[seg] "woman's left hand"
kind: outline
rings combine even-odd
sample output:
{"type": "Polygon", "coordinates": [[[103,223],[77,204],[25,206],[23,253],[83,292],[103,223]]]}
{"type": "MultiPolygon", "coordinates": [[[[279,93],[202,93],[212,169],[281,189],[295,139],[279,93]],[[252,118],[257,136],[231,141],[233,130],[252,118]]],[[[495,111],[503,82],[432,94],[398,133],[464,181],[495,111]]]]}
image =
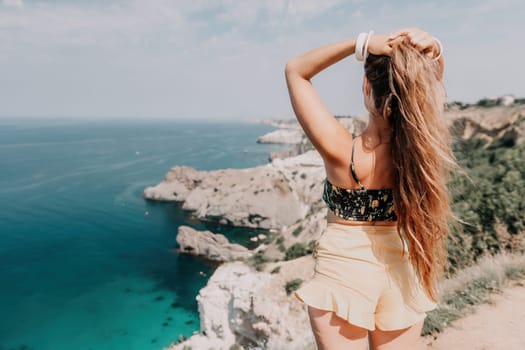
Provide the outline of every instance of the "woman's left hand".
{"type": "Polygon", "coordinates": [[[413,28],[408,28],[402,29],[392,34],[388,38],[392,40],[401,39],[401,40],[405,37],[409,38],[411,44],[421,52],[429,57],[433,57],[439,54],[439,46],[433,37],[427,32],[419,28],[415,27],[413,28]]]}

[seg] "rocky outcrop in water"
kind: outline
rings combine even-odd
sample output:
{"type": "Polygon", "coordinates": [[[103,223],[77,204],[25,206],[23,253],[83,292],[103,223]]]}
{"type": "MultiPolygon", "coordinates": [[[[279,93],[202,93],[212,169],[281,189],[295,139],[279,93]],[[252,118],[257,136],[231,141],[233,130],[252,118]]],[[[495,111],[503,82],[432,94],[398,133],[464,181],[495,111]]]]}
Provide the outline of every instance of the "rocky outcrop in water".
{"type": "Polygon", "coordinates": [[[310,151],[298,156],[282,160],[277,158],[271,163],[248,169],[230,169],[210,171],[198,171],[190,167],[176,166],[167,174],[164,181],[155,186],[146,188],[143,197],[156,200],[170,200],[183,201],[183,209],[192,211],[195,217],[203,220],[214,221],[229,225],[280,229],[302,220],[312,211],[312,207],[320,205],[324,171],[322,159],[316,151],[310,151]]]}
{"type": "Polygon", "coordinates": [[[257,143],[265,143],[288,144],[295,144],[300,143],[304,136],[304,134],[301,130],[287,129],[279,129],[266,134],[257,138],[257,143]]]}
{"type": "Polygon", "coordinates": [[[200,172],[193,168],[188,166],[175,166],[166,174],[164,180],[156,186],[148,187],[144,190],[143,196],[148,199],[160,201],[184,201],[191,191],[200,185],[205,177],[206,172],[200,172]]]}
{"type": "Polygon", "coordinates": [[[257,120],[256,123],[268,125],[272,126],[279,129],[289,129],[302,130],[302,129],[298,123],[296,118],[291,118],[287,119],[265,119],[257,120]]]}
{"type": "Polygon", "coordinates": [[[230,243],[224,235],[220,234],[215,234],[209,231],[198,231],[188,226],[179,226],[176,240],[180,247],[179,250],[181,252],[203,257],[209,260],[218,261],[227,261],[247,258],[252,255],[251,251],[243,246],[238,244],[230,243]]]}

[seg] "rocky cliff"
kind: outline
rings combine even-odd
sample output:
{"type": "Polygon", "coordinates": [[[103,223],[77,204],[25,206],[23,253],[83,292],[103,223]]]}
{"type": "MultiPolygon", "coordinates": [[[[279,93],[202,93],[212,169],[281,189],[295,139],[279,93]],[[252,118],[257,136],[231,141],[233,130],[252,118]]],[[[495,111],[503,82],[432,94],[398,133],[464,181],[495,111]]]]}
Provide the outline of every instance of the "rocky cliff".
{"type": "Polygon", "coordinates": [[[248,169],[230,169],[211,171],[198,171],[190,167],[176,166],[167,174],[163,182],[158,185],[144,189],[144,197],[149,199],[171,201],[183,201],[183,209],[191,210],[194,216],[203,220],[216,221],[223,224],[239,226],[280,229],[302,220],[315,208],[320,207],[320,195],[324,173],[323,162],[317,152],[312,150],[301,155],[283,160],[277,159],[268,164],[248,169]]]}
{"type": "Polygon", "coordinates": [[[496,138],[502,138],[514,144],[521,143],[525,138],[525,104],[518,103],[514,103],[506,105],[502,104],[497,104],[491,107],[486,107],[482,104],[467,105],[455,103],[451,103],[447,109],[444,116],[456,140],[466,140],[474,138],[485,139],[491,141],[496,138]]]}

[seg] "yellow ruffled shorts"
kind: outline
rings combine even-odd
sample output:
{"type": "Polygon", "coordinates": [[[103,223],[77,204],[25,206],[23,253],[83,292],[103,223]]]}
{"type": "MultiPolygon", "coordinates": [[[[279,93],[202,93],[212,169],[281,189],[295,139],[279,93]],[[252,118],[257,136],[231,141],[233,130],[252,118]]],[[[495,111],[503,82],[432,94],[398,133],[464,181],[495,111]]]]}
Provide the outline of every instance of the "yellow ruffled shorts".
{"type": "Polygon", "coordinates": [[[408,259],[408,243],[400,239],[395,226],[353,226],[336,223],[329,223],[317,241],[313,254],[316,261],[314,270],[310,279],[304,282],[294,294],[300,301],[319,309],[333,311],[340,317],[355,325],[374,331],[376,326],[382,330],[394,330],[408,327],[425,318],[427,312],[436,308],[437,304],[427,297],[408,259]],[[405,245],[405,256],[401,255],[405,245]]]}

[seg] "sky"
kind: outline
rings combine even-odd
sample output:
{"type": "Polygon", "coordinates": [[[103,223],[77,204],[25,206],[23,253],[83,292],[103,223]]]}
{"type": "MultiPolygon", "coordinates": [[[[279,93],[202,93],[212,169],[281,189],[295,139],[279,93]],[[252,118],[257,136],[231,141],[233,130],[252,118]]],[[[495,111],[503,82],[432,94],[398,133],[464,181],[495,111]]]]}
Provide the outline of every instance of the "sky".
{"type": "MultiPolygon", "coordinates": [[[[525,0],[434,1],[320,0],[128,0],[0,0],[0,117],[46,117],[118,119],[155,118],[195,120],[254,120],[264,118],[288,119],[294,117],[286,87],[284,68],[288,60],[313,48],[356,37],[360,32],[390,33],[405,27],[420,27],[443,42],[446,64],[444,81],[449,101],[475,102],[482,98],[509,94],[525,98],[525,70],[522,62],[525,56],[525,0]]],[[[361,87],[363,72],[362,63],[350,56],[318,74],[312,81],[330,111],[336,115],[365,115],[361,87]]]]}

